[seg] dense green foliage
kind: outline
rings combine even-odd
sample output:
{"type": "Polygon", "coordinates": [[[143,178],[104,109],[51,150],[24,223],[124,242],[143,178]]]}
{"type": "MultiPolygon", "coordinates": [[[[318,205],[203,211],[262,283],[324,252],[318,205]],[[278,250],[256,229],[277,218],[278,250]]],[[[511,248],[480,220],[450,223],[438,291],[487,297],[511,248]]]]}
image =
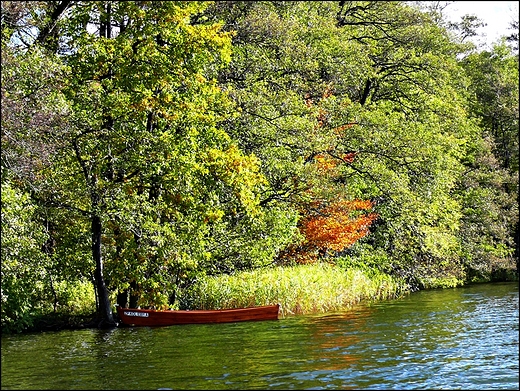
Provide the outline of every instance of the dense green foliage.
{"type": "MultiPolygon", "coordinates": [[[[270,269],[287,272],[300,263],[316,263],[314,291],[329,292],[319,300],[305,296],[310,308],[335,308],[334,291],[341,295],[356,269],[371,277],[369,296],[503,278],[518,278],[518,51],[504,40],[487,52],[464,42],[476,21],[468,19],[450,27],[436,9],[420,9],[403,2],[239,2],[6,1],[2,3],[2,330],[20,331],[29,326],[36,315],[62,311],[87,311],[90,305],[77,303],[93,285],[93,298],[101,324],[114,325],[112,305],[171,307],[207,307],[224,289],[209,287],[208,282],[237,287],[236,277],[250,286],[214,306],[246,305],[236,297],[259,302],[282,301],[287,309],[297,304],[282,292],[250,298],[253,285],[274,292],[285,279],[270,269]],[[391,281],[400,281],[389,290],[372,285],[391,281]],[[321,263],[336,264],[324,272],[321,263]]],[[[312,271],[290,281],[311,284],[312,271]]]]}

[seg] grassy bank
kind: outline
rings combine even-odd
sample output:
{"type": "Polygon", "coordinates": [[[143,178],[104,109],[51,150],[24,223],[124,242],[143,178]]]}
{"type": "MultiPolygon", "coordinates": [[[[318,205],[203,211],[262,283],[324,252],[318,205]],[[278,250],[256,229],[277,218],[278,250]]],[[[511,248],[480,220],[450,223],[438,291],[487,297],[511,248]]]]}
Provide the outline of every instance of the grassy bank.
{"type": "MultiPolygon", "coordinates": [[[[332,312],[346,310],[360,303],[367,303],[400,297],[409,293],[404,282],[374,269],[355,264],[340,266],[324,263],[279,267],[203,278],[189,289],[181,292],[178,298],[177,309],[218,309],[256,306],[279,303],[282,310],[282,316],[332,312]]],[[[61,302],[66,303],[54,308],[49,305],[36,308],[18,328],[1,327],[3,332],[27,332],[96,327],[92,321],[95,317],[95,297],[91,284],[83,283],[59,291],[61,302]]],[[[442,277],[422,279],[422,289],[449,288],[465,285],[458,278],[442,277]]],[[[115,304],[115,294],[111,298],[115,304]]]]}
{"type": "Polygon", "coordinates": [[[184,294],[180,300],[180,308],[191,309],[213,309],[255,306],[280,303],[284,315],[298,314],[321,313],[347,309],[361,302],[367,302],[398,297],[406,293],[403,284],[389,276],[381,273],[369,272],[354,268],[345,270],[336,266],[324,264],[289,266],[211,277],[207,277],[199,282],[184,294]]]}
{"type": "MultiPolygon", "coordinates": [[[[204,278],[189,289],[183,292],[179,299],[179,309],[211,309],[244,307],[280,303],[283,316],[299,314],[322,313],[345,310],[361,302],[369,302],[398,297],[407,293],[403,283],[387,275],[372,270],[353,267],[343,268],[324,263],[319,264],[272,268],[204,278]]],[[[95,316],[95,297],[91,284],[83,283],[69,289],[59,297],[65,304],[52,309],[49,305],[32,312],[17,329],[3,324],[2,331],[7,333],[45,331],[65,329],[76,329],[96,326],[92,321],[95,316]]],[[[115,294],[112,299],[115,303],[115,294]]]]}

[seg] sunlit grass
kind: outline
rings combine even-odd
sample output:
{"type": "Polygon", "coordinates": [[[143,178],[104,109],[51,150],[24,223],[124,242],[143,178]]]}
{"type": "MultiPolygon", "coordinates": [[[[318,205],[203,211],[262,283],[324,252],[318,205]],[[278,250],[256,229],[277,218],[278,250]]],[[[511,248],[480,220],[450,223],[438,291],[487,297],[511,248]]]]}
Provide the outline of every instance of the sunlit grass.
{"type": "Polygon", "coordinates": [[[404,285],[387,275],[379,273],[369,273],[354,268],[345,270],[329,264],[315,264],[273,268],[213,277],[207,277],[199,282],[183,295],[181,302],[181,307],[189,309],[215,309],[257,306],[280,303],[283,315],[331,312],[349,308],[361,302],[369,302],[397,297],[405,293],[404,285]]]}
{"type": "Polygon", "coordinates": [[[463,286],[465,282],[461,279],[454,276],[447,276],[449,277],[435,278],[437,277],[425,278],[419,279],[423,287],[422,289],[426,289],[449,288],[453,288],[463,286]]]}

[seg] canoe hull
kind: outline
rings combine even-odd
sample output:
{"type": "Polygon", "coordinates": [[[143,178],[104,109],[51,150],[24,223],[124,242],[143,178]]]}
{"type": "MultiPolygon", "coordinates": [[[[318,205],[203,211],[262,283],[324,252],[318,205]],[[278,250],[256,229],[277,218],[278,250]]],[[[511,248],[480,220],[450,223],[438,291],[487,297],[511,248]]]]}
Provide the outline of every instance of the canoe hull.
{"type": "Polygon", "coordinates": [[[277,320],[280,306],[278,304],[274,305],[234,309],[212,310],[167,310],[163,311],[147,309],[123,308],[117,305],[117,310],[121,323],[128,326],[151,326],[149,327],[188,324],[222,323],[248,321],[277,320]]]}

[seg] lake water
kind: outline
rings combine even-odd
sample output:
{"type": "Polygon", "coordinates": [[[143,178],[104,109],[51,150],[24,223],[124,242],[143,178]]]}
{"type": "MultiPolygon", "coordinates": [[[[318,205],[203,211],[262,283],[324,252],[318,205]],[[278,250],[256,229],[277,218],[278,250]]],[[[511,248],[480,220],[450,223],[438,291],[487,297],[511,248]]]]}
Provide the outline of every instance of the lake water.
{"type": "Polygon", "coordinates": [[[519,389],[519,283],[495,283],[445,290],[421,291],[400,299],[359,307],[347,312],[307,316],[293,316],[274,321],[175,326],[159,328],[120,328],[106,331],[95,329],[38,333],[23,335],[1,336],[1,388],[6,390],[25,389],[241,389],[284,390],[295,389],[502,389],[519,389]]]}

